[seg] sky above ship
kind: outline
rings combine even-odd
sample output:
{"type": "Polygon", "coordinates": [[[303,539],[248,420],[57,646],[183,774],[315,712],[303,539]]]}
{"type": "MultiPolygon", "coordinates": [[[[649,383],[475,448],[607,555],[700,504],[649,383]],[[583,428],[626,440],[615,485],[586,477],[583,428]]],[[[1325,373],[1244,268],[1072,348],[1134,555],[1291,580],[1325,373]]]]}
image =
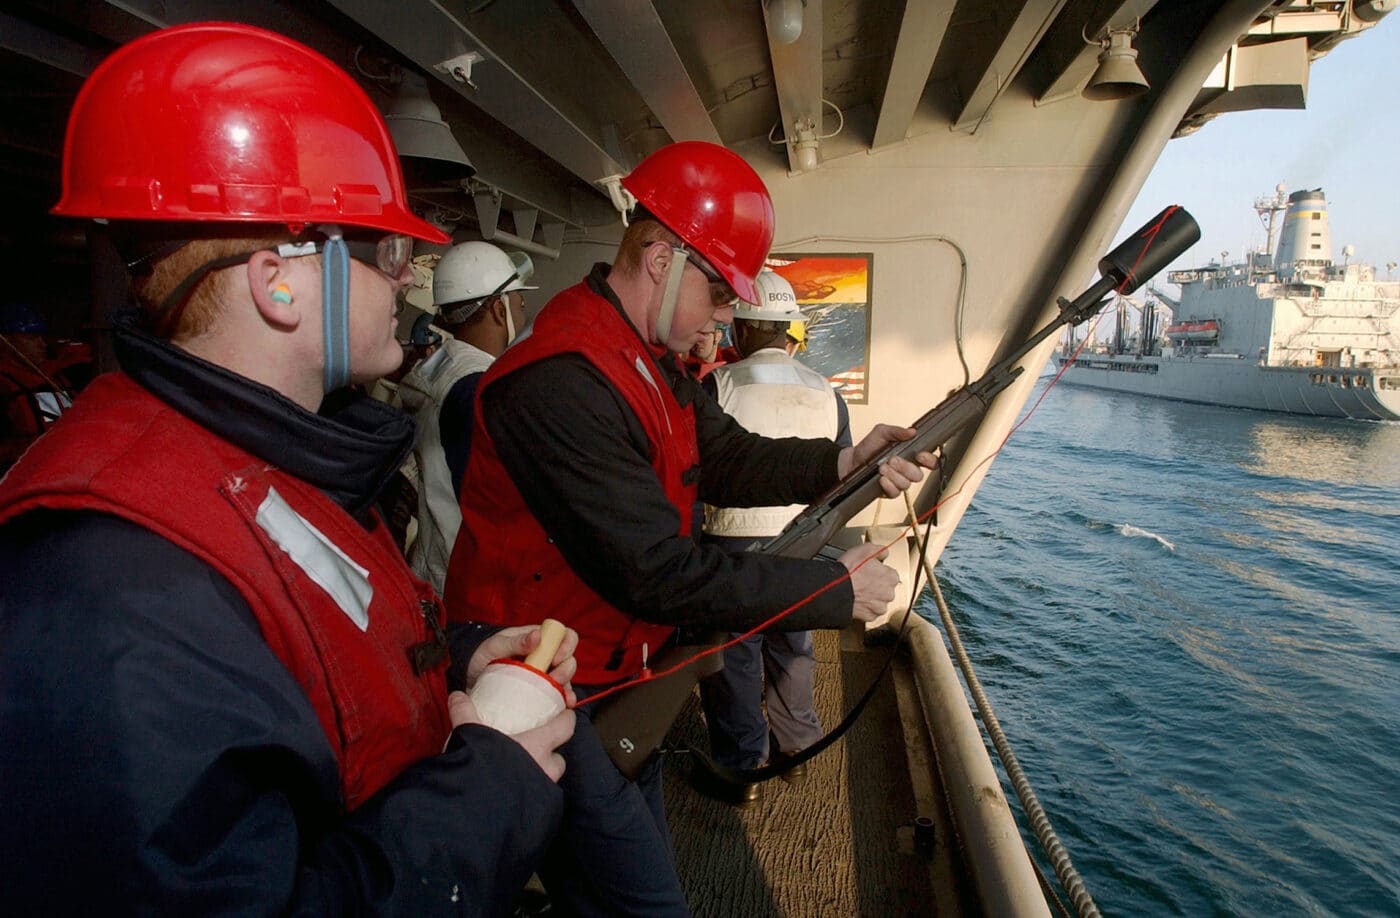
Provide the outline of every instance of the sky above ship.
{"type": "MultiPolygon", "coordinates": [[[[1169,203],[1179,203],[1195,216],[1202,229],[1202,239],[1169,267],[1176,270],[1204,265],[1228,252],[1227,261],[1240,261],[1245,251],[1263,247],[1266,230],[1254,211],[1255,199],[1273,196],[1276,184],[1285,183],[1288,193],[1321,187],[1327,197],[1334,260],[1341,262],[1343,245],[1356,247],[1351,261],[1374,264],[1380,279],[1387,277],[1386,263],[1400,260],[1400,102],[1400,14],[1395,14],[1311,64],[1306,110],[1263,110],[1222,115],[1191,136],[1170,141],[1123,224],[1124,233],[1144,223],[1169,203]]],[[[1172,292],[1162,272],[1156,283],[1172,292]]],[[[1400,266],[1388,276],[1400,280],[1400,266]]]]}

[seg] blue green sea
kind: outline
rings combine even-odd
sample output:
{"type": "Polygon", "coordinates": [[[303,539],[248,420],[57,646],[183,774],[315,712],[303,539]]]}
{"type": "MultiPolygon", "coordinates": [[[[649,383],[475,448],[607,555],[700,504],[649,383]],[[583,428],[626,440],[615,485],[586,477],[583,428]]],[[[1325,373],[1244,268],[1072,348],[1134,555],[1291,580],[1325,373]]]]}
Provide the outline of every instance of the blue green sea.
{"type": "Polygon", "coordinates": [[[1102,911],[1112,915],[1400,915],[1400,424],[1295,417],[1179,403],[1058,385],[1006,445],[938,566],[945,593],[979,677],[1047,813],[1102,911]]]}

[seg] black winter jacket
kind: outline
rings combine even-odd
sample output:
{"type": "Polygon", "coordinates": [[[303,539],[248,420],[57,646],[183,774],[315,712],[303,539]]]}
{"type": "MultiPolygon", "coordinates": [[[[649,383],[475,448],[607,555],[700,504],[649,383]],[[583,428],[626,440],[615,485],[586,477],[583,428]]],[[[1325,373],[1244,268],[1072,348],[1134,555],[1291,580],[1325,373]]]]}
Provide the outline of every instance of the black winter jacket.
{"type": "MultiPolygon", "coordinates": [[[[252,613],[236,590],[202,561],[142,527],[101,513],[34,512],[0,528],[0,893],[4,912],[16,914],[500,914],[508,912],[562,818],[562,795],[516,742],[483,726],[458,728],[444,753],[412,766],[357,811],[346,815],[339,799],[336,760],[305,693],[264,642],[252,613]]],[[[413,426],[406,416],[358,398],[312,415],[257,384],[233,381],[183,352],[127,329],[117,334],[123,370],[216,433],[317,485],[368,525],[380,525],[367,509],[412,444],[413,426]]],[[[466,626],[450,634],[456,675],[489,630],[466,626]]]]}

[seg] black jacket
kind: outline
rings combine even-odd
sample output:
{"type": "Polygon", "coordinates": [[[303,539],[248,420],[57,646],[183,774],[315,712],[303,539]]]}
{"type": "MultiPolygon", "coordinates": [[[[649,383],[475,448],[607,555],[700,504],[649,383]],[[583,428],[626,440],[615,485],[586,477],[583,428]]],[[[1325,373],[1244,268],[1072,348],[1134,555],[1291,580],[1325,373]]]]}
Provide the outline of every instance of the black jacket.
{"type": "MultiPolygon", "coordinates": [[[[779,630],[838,627],[850,621],[854,595],[848,580],[820,592],[847,572],[839,562],[729,553],[695,539],[676,538],[678,517],[651,467],[650,444],[641,422],[606,378],[581,355],[563,354],[534,362],[491,383],[481,394],[482,417],[500,458],[529,509],[554,541],[574,572],[613,606],[638,618],[659,624],[745,631],[808,596],[812,599],[786,617],[779,630]]],[[[838,446],[827,440],[769,439],[745,431],[673,360],[654,363],[682,406],[693,405],[700,458],[699,498],[720,506],[763,506],[811,501],[837,482],[838,446]]],[[[600,264],[588,278],[587,283],[626,318],[600,264]]]]}
{"type": "MultiPolygon", "coordinates": [[[[458,728],[445,753],[412,766],[352,815],[342,811],[334,754],[302,689],[262,640],[255,618],[237,591],[205,563],[142,527],[101,513],[34,512],[0,528],[0,887],[4,911],[19,914],[359,914],[500,914],[508,911],[562,818],[562,795],[515,741],[482,726],[458,728]]],[[[413,426],[405,415],[357,398],[314,415],[252,382],[232,380],[192,356],[128,330],[117,338],[123,369],[156,394],[220,435],[315,484],[368,525],[379,524],[367,508],[412,444],[413,426]]],[[[450,635],[457,673],[487,631],[466,626],[450,635]]]]}

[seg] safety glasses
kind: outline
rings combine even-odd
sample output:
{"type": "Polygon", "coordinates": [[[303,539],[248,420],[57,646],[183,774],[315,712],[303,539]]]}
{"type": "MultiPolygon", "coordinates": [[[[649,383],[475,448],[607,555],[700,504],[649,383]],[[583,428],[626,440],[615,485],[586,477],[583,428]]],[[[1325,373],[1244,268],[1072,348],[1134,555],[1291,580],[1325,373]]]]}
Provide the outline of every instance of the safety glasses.
{"type": "MultiPolygon", "coordinates": [[[[401,277],[408,266],[412,256],[413,241],[411,237],[401,234],[389,234],[373,240],[367,239],[346,237],[344,241],[349,256],[375,268],[396,281],[401,277]]],[[[276,248],[278,253],[284,257],[294,257],[316,254],[324,250],[325,240],[284,243],[276,248]]]]}
{"type": "Polygon", "coordinates": [[[686,260],[698,270],[709,284],[711,304],[716,310],[735,305],[741,301],[731,286],[711,265],[695,252],[684,247],[661,240],[652,240],[643,244],[643,248],[658,244],[670,246],[674,251],[684,251],[686,260]]]}
{"type": "MultiPolygon", "coordinates": [[[[390,234],[371,238],[345,238],[346,251],[351,257],[380,271],[397,283],[407,269],[412,256],[412,237],[400,234],[390,234]]],[[[167,333],[176,327],[186,301],[197,285],[207,276],[214,271],[244,263],[259,250],[251,250],[210,260],[197,267],[165,297],[156,310],[155,327],[167,333]]],[[[274,248],[281,257],[297,257],[317,254],[323,251],[328,240],[341,235],[340,227],[332,225],[317,226],[315,231],[326,238],[284,243],[274,248]]],[[[153,264],[189,243],[189,239],[163,241],[127,262],[128,270],[135,276],[149,275],[153,264]]]]}
{"type": "Polygon", "coordinates": [[[716,308],[721,308],[734,305],[740,300],[729,284],[717,271],[693,251],[686,251],[686,260],[698,269],[710,285],[711,304],[716,308]]]}

